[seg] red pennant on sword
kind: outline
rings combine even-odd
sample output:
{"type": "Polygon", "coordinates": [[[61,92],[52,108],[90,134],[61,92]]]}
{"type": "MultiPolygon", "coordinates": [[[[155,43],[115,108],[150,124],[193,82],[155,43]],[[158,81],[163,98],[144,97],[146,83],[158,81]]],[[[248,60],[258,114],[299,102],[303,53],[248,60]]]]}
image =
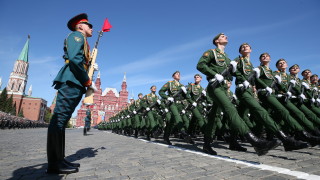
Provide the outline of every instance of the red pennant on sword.
{"type": "Polygon", "coordinates": [[[112,27],[112,26],[109,22],[107,18],[106,18],[104,22],[104,24],[102,28],[102,31],[105,32],[109,32],[112,27]]]}

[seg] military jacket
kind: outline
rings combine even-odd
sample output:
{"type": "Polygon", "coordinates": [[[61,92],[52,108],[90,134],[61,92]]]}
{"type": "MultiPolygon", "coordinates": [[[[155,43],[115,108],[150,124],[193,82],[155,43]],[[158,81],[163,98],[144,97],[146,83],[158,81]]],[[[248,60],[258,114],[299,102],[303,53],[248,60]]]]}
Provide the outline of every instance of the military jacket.
{"type": "MultiPolygon", "coordinates": [[[[159,94],[162,98],[167,99],[167,98],[172,96],[180,90],[183,85],[179,81],[173,80],[174,81],[169,81],[165,84],[162,87],[159,91],[159,94]],[[166,93],[167,91],[168,95],[166,93]]],[[[177,99],[181,100],[182,96],[184,93],[182,92],[180,96],[175,99],[177,99]]]]}
{"type": "Polygon", "coordinates": [[[89,80],[89,78],[85,68],[88,63],[89,59],[89,47],[86,38],[81,32],[75,31],[71,33],[70,33],[66,39],[65,38],[64,47],[64,54],[63,58],[65,59],[65,63],[63,67],[61,68],[56,77],[54,80],[53,84],[71,82],[79,86],[84,88],[83,84],[89,80]]]}
{"type": "Polygon", "coordinates": [[[259,89],[265,89],[266,87],[270,87],[274,80],[274,76],[272,71],[269,67],[262,65],[257,67],[260,69],[260,75],[257,79],[256,77],[255,83],[257,91],[259,89]]]}
{"type": "MultiPolygon", "coordinates": [[[[241,84],[245,81],[248,80],[248,76],[253,72],[253,66],[249,59],[243,57],[239,57],[234,60],[235,61],[237,62],[237,71],[235,73],[236,79],[235,83],[236,85],[241,84]]],[[[252,85],[253,82],[251,82],[249,83],[252,85]]]]}
{"type": "Polygon", "coordinates": [[[204,90],[202,86],[199,83],[198,85],[194,83],[190,83],[189,85],[188,83],[187,92],[187,93],[190,97],[189,102],[192,103],[192,102],[197,100],[200,97],[198,96],[202,96],[202,91],[204,90]]]}
{"type": "Polygon", "coordinates": [[[290,81],[290,77],[286,72],[282,72],[278,70],[279,71],[275,71],[274,74],[275,75],[276,75],[280,76],[281,80],[281,84],[277,84],[278,89],[277,87],[276,89],[276,94],[283,94],[287,92],[289,87],[290,81]]]}
{"type": "Polygon", "coordinates": [[[295,75],[291,74],[290,76],[290,80],[292,80],[296,81],[296,84],[293,88],[293,92],[292,90],[293,95],[297,95],[296,96],[301,94],[302,93],[301,89],[302,91],[301,87],[302,89],[301,85],[302,81],[301,80],[298,76],[299,75],[295,75]]]}
{"type": "MultiPolygon", "coordinates": [[[[198,70],[207,76],[207,80],[209,80],[215,77],[215,74],[221,74],[229,65],[231,61],[226,53],[221,52],[221,50],[217,48],[215,49],[211,49],[204,52],[202,56],[198,62],[197,67],[198,70]]],[[[227,80],[232,81],[232,76],[227,76],[229,77],[223,77],[227,80]]]]}

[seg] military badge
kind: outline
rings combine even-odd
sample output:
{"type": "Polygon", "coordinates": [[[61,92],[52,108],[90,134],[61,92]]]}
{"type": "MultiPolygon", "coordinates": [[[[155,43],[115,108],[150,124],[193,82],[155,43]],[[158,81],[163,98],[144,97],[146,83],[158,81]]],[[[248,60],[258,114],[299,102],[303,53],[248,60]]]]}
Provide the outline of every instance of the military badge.
{"type": "Polygon", "coordinates": [[[80,37],[76,37],[76,35],[74,38],[76,42],[82,42],[82,39],[80,37]]]}

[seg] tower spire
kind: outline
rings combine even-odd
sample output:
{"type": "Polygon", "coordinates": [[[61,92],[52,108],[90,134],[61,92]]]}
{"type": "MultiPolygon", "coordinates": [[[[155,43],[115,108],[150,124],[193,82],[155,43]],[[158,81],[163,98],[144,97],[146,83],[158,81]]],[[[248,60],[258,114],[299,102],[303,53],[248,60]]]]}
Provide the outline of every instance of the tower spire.
{"type": "Polygon", "coordinates": [[[126,72],[124,72],[124,75],[123,82],[126,82],[126,72]]]}
{"type": "Polygon", "coordinates": [[[22,50],[18,59],[18,60],[22,60],[26,62],[28,62],[28,58],[29,44],[30,35],[28,35],[28,38],[22,50]]]}

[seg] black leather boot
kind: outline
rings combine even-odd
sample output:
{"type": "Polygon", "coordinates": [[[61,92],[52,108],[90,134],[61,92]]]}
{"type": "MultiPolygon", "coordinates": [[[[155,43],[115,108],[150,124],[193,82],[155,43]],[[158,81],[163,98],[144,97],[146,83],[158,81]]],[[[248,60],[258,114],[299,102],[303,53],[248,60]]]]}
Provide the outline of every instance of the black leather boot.
{"type": "Polygon", "coordinates": [[[269,141],[263,140],[256,137],[253,133],[250,132],[244,135],[248,141],[254,148],[259,157],[260,156],[267,154],[269,150],[273,149],[280,145],[280,144],[277,140],[269,141]]]}
{"type": "Polygon", "coordinates": [[[172,144],[169,139],[169,135],[170,137],[169,133],[165,132],[164,135],[164,140],[166,144],[171,145],[172,145],[172,144]]]}
{"type": "Polygon", "coordinates": [[[212,149],[211,144],[212,138],[204,137],[204,139],[203,152],[211,155],[217,155],[217,152],[212,149]]]}
{"type": "Polygon", "coordinates": [[[230,136],[229,141],[229,149],[231,150],[245,152],[247,151],[247,149],[243,147],[238,143],[237,138],[235,135],[231,135],[233,136],[230,136]]]}
{"type": "Polygon", "coordinates": [[[65,132],[63,129],[62,140],[62,144],[63,152],[62,150],[64,161],[67,165],[74,167],[80,167],[80,164],[78,163],[72,163],[66,160],[65,157],[65,132]]]}
{"type": "Polygon", "coordinates": [[[181,131],[181,135],[186,143],[192,144],[196,144],[195,143],[192,139],[191,136],[184,131],[181,131]]]}
{"type": "Polygon", "coordinates": [[[53,128],[49,127],[48,129],[47,144],[47,151],[48,167],[46,172],[48,173],[61,174],[67,174],[74,173],[78,172],[78,168],[70,166],[64,162],[63,152],[64,151],[62,138],[63,138],[63,131],[56,129],[58,128],[53,128]]]}
{"type": "Polygon", "coordinates": [[[134,137],[137,138],[138,138],[138,133],[139,131],[137,127],[135,130],[135,132],[134,137]]]}
{"type": "Polygon", "coordinates": [[[277,133],[277,137],[282,141],[285,151],[289,151],[301,149],[309,147],[307,143],[300,141],[298,141],[291,137],[287,136],[284,132],[280,131],[277,133]]]}
{"type": "Polygon", "coordinates": [[[320,137],[314,136],[309,133],[305,131],[300,131],[298,132],[297,132],[295,136],[296,138],[297,139],[302,141],[307,142],[313,147],[320,144],[320,137]]]}
{"type": "Polygon", "coordinates": [[[148,130],[147,129],[146,136],[146,140],[151,141],[150,135],[150,131],[148,130]]]}

